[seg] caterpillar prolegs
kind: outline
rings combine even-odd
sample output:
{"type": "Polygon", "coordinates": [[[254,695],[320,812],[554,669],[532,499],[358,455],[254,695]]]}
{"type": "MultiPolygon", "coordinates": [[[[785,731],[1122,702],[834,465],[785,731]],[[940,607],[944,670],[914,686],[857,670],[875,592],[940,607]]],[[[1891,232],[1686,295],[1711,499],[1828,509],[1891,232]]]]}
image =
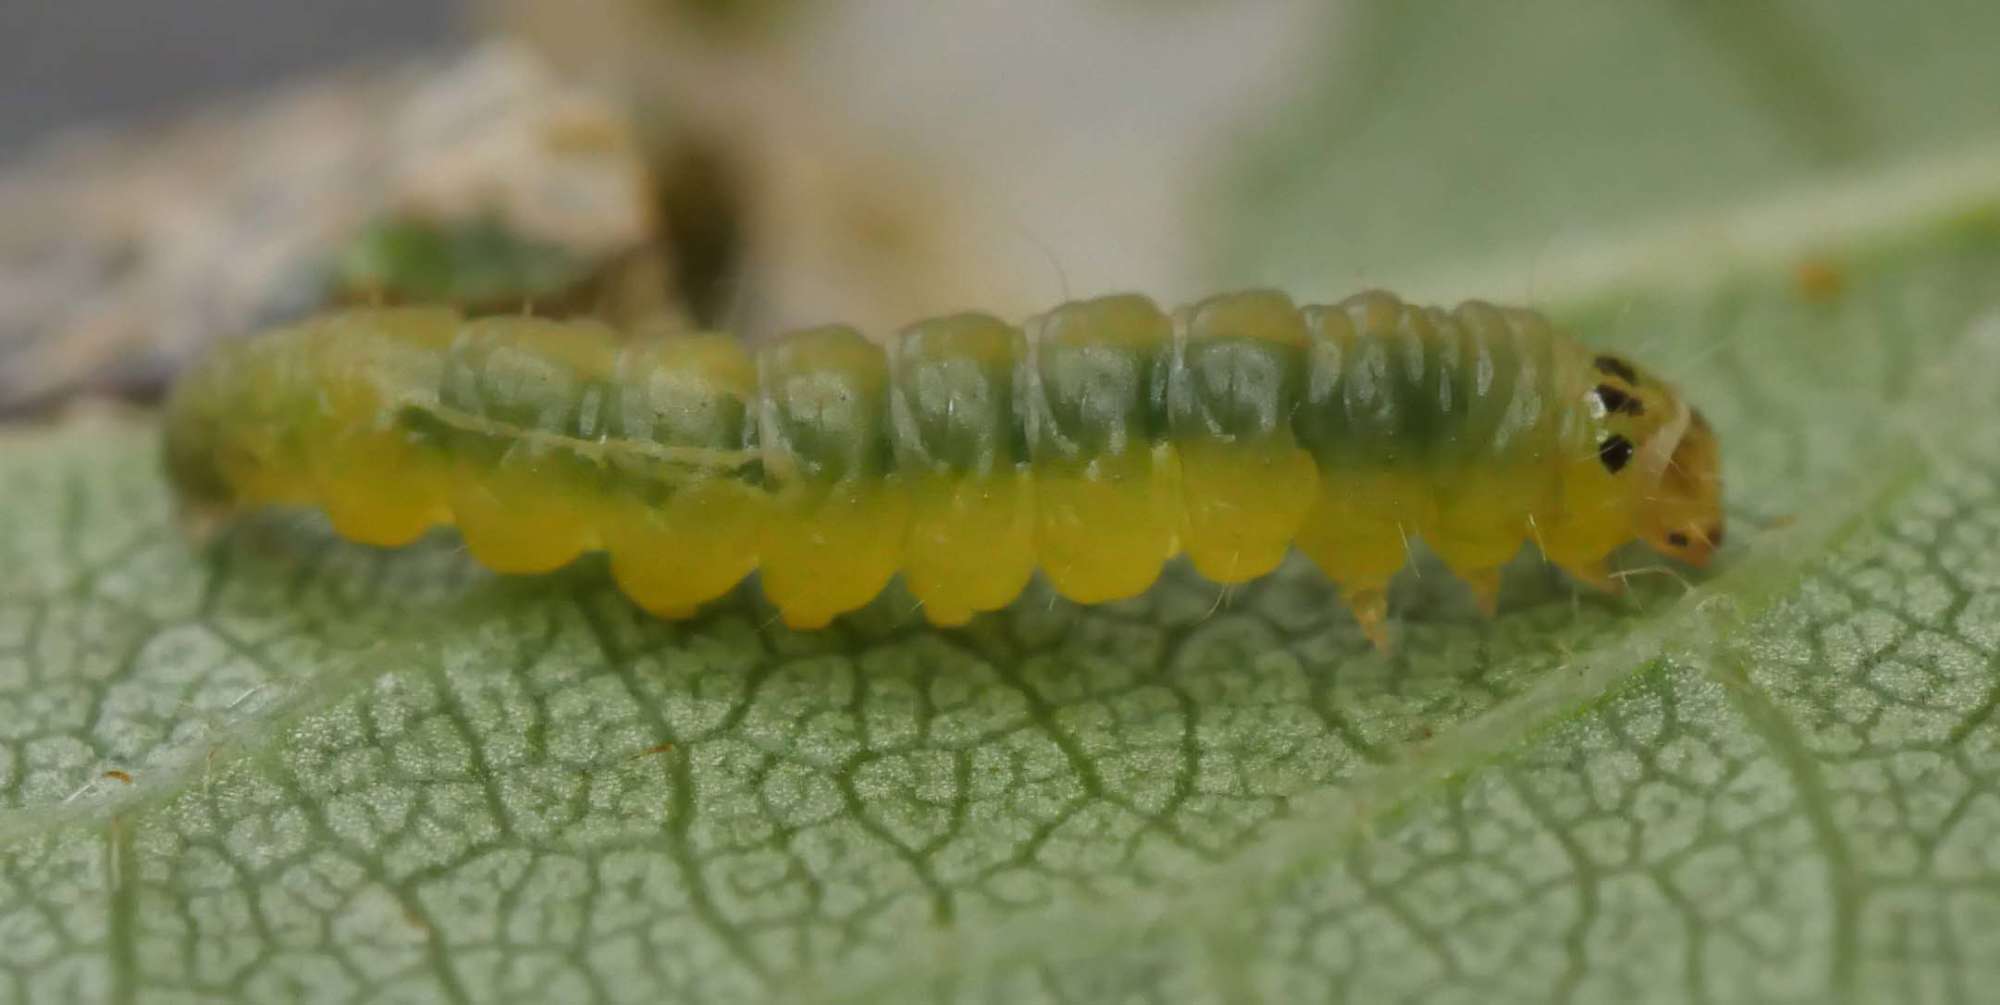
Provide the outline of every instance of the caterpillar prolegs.
{"type": "Polygon", "coordinates": [[[1177,552],[1221,584],[1265,575],[1295,546],[1335,579],[1369,637],[1383,644],[1387,584],[1420,536],[1492,611],[1501,567],[1531,538],[1549,559],[1586,582],[1609,588],[1604,556],[1631,538],[1699,566],[1722,538],[1716,437],[1674,389],[1618,357],[1593,353],[1534,312],[1471,301],[1447,312],[1367,291],[1336,305],[1297,307],[1281,293],[1253,291],[1215,296],[1168,315],[1143,296],[1120,295],[1066,303],[1017,327],[975,312],[917,322],[882,345],[837,325],[796,332],[756,351],[722,334],[622,335],[595,322],[505,318],[467,321],[442,308],[339,312],[223,348],[184,378],[168,407],[166,462],[184,504],[226,511],[257,504],[319,505],[345,537],[380,545],[403,545],[436,524],[455,524],[476,559],[507,574],[552,570],[587,550],[605,549],[620,587],[647,610],[682,617],[754,572],[788,625],[811,629],[868,602],[899,572],[932,621],[949,626],[1012,601],[1039,568],[1059,593],[1088,604],[1142,593],[1177,552]]]}

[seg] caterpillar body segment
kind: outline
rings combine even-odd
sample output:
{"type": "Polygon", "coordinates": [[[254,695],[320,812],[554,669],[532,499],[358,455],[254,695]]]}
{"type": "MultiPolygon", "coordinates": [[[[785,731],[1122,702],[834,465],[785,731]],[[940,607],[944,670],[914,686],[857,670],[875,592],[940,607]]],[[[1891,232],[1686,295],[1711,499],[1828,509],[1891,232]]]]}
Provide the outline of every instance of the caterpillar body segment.
{"type": "Polygon", "coordinates": [[[603,536],[615,580],[637,603],[664,616],[688,616],[702,603],[726,592],[755,569],[770,502],[758,478],[762,463],[755,451],[758,419],[758,376],[753,362],[734,340],[717,334],[638,340],[620,350],[615,441],[627,448],[610,453],[607,468],[611,484],[628,486],[624,491],[610,492],[603,536]]]}
{"type": "Polygon", "coordinates": [[[889,384],[887,362],[882,349],[851,328],[827,327],[798,332],[758,355],[763,473],[770,487],[770,504],[758,551],[764,592],[795,628],[823,628],[835,615],[864,605],[885,587],[903,562],[909,505],[907,487],[895,476],[888,410],[889,384]]]}
{"type": "Polygon", "coordinates": [[[960,314],[914,325],[890,345],[891,411],[897,464],[910,499],[909,531],[905,539],[904,574],[914,595],[925,598],[928,618],[940,624],[963,624],[974,612],[1002,607],[1023,590],[1036,569],[1037,533],[1034,485],[1025,426],[1021,376],[1028,365],[1025,338],[1021,331],[983,314],[960,314]]]}
{"type": "Polygon", "coordinates": [[[1210,300],[1177,313],[1173,360],[1168,377],[1167,434],[1179,457],[1183,546],[1193,565],[1206,577],[1224,583],[1242,582],[1272,571],[1282,561],[1320,490],[1316,464],[1295,430],[1309,373],[1312,338],[1304,319],[1284,295],[1263,291],[1210,300]]]}
{"type": "Polygon", "coordinates": [[[1370,637],[1383,644],[1387,584],[1421,537],[1492,611],[1500,572],[1526,539],[1583,581],[1608,587],[1604,556],[1634,536],[1689,564],[1704,564],[1722,536],[1715,435],[1670,386],[1565,337],[1538,314],[1471,301],[1451,310],[1408,305],[1381,291],[1302,309],[1278,292],[1253,291],[1217,296],[1169,314],[1135,294],[1066,303],[1017,327],[975,312],[921,321],[882,345],[837,325],[795,333],[754,353],[728,336],[680,333],[627,337],[596,323],[509,318],[468,321],[441,309],[360,310],[334,314],[223,349],[188,375],[169,404],[165,458],[180,496],[190,508],[225,511],[261,504],[320,505],[342,535],[376,545],[402,545],[436,524],[455,524],[477,560],[499,572],[546,572],[589,550],[607,550],[614,578],[640,606],[681,618],[754,572],[788,624],[811,629],[866,603],[899,572],[932,621],[953,625],[1011,602],[1039,568],[1061,594],[1088,604],[1142,593],[1176,553],[1222,584],[1263,576],[1296,546],[1335,580],[1370,637]]]}
{"type": "Polygon", "coordinates": [[[1165,442],[1162,420],[1173,344],[1172,322],[1144,297],[1122,295],[1064,304],[1028,323],[1029,366],[1021,382],[1026,398],[1026,436],[1035,489],[1037,559],[1057,591],[1081,603],[1098,603],[1133,596],[1149,587],[1178,544],[1180,494],[1176,454],[1165,442]]]}

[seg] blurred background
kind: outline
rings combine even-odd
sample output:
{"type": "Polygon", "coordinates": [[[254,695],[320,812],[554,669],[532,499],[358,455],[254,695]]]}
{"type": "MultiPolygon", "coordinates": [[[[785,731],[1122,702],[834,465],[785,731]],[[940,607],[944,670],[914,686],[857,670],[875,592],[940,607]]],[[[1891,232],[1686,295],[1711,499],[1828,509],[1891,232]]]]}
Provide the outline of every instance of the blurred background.
{"type": "Polygon", "coordinates": [[[451,0],[344,0],[340,3],[275,5],[257,0],[187,0],[168,5],[135,0],[78,0],[56,3],[17,0],[0,6],[0,156],[16,159],[35,141],[77,123],[133,122],[271,86],[304,74],[332,69],[350,62],[433,48],[463,34],[458,8],[451,0]]]}
{"type": "Polygon", "coordinates": [[[595,314],[622,323],[722,326],[756,339],[798,325],[844,320],[881,335],[926,314],[979,307],[1012,318],[1068,297],[1135,288],[1171,302],[1229,286],[1274,284],[1307,301],[1386,284],[1414,296],[1544,303],[1639,239],[1677,238],[1694,262],[1727,250],[1739,206],[1898,163],[1988,149],[2000,136],[1999,6],[1943,0],[1912,10],[1861,0],[1533,0],[1499,5],[1478,0],[1022,0],[941,4],[919,0],[356,0],[336,5],[98,0],[64,4],[17,1],[0,6],[0,416],[47,417],[83,395],[148,399],[200,346],[341,302],[453,301],[468,310],[595,314]]]}

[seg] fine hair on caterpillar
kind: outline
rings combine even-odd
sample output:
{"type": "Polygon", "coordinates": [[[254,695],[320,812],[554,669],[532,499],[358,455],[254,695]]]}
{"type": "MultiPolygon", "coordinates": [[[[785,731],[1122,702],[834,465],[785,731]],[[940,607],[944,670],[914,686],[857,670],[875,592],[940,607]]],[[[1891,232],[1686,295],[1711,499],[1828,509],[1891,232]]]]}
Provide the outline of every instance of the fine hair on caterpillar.
{"type": "Polygon", "coordinates": [[[1272,290],[1217,295],[1168,314],[1137,294],[1067,302],[1018,326],[975,312],[922,320],[879,344],[842,325],[797,331],[753,350],[722,334],[622,334],[597,322],[505,317],[466,320],[444,308],[363,309],[334,313],[223,347],[182,379],[167,409],[165,462],[185,508],[214,514],[274,503],[320,507],[343,536],[384,547],[407,543],[437,524],[456,525],[473,557],[500,573],[549,572],[588,550],[607,550],[613,577],[637,604],[664,617],[686,617],[754,572],[787,624],[808,630],[867,603],[898,573],[931,621],[949,626],[1012,602],[1038,570],[1059,593],[1081,603],[1112,602],[1147,590],[1168,558],[1184,553],[1199,573],[1226,586],[1267,574],[1295,547],[1333,579],[1371,640],[1386,645],[1387,584],[1420,537],[1492,612],[1502,568],[1527,540],[1583,583],[1615,590],[1605,556],[1634,538],[1683,563],[1703,566],[1723,538],[1716,435],[1676,390],[1622,357],[1586,348],[1534,312],[1471,301],[1449,310],[1411,305],[1379,290],[1304,308],[1272,290]]]}

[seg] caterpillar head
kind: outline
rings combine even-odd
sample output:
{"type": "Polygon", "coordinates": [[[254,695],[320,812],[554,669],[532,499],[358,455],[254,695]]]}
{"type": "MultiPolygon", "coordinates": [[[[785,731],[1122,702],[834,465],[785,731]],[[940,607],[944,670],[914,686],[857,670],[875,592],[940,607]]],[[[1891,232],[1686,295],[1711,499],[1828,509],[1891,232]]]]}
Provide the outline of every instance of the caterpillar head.
{"type": "Polygon", "coordinates": [[[1601,430],[1598,456],[1608,470],[1630,479],[1635,530],[1640,538],[1661,554],[1697,567],[1705,566],[1724,537],[1718,440],[1705,419],[1685,402],[1675,388],[1615,356],[1601,355],[1594,360],[1600,382],[1590,392],[1601,430]]]}

